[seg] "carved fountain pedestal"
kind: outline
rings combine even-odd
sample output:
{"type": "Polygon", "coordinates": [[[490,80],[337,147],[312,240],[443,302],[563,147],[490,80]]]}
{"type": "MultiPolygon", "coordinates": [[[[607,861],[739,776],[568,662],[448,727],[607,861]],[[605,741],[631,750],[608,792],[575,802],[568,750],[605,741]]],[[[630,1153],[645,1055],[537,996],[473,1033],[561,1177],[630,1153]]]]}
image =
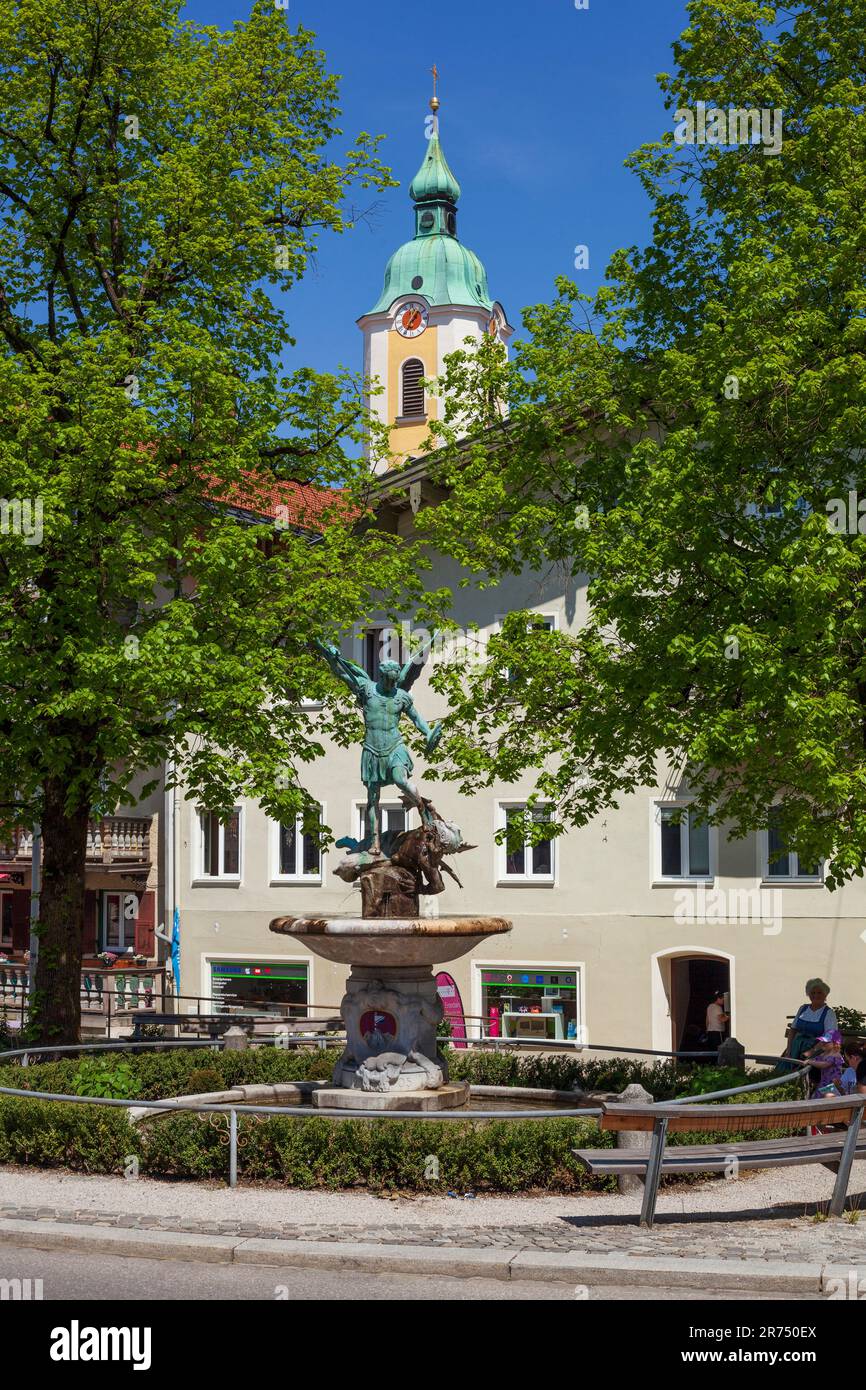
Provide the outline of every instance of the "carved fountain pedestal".
{"type": "Polygon", "coordinates": [[[467,1083],[449,1083],[447,1063],[438,1046],[437,1030],[444,1014],[432,967],[461,957],[492,935],[511,931],[511,921],[492,917],[413,918],[279,918],[271,923],[271,931],[298,939],[323,958],[353,966],[340,1009],[347,1033],[346,1049],[334,1069],[332,1087],[317,1091],[314,1103],[323,1108],[390,1108],[406,1110],[458,1108],[469,1100],[467,1083]]]}
{"type": "Polygon", "coordinates": [[[458,828],[447,824],[425,803],[423,826],[397,836],[384,854],[375,855],[352,843],[352,853],[335,871],[348,882],[360,881],[363,917],[282,917],[270,922],[270,931],[302,941],[315,955],[352,967],[340,1011],[348,1035],[345,1050],[334,1070],[332,1087],[316,1091],[314,1103],[323,1108],[389,1108],[408,1110],[456,1108],[468,1102],[469,1085],[449,1082],[447,1062],[439,1048],[436,1034],[444,1013],[432,968],[468,953],[490,936],[509,932],[513,924],[504,918],[471,916],[423,917],[419,911],[420,896],[443,891],[443,856],[465,849],[458,828]]]}

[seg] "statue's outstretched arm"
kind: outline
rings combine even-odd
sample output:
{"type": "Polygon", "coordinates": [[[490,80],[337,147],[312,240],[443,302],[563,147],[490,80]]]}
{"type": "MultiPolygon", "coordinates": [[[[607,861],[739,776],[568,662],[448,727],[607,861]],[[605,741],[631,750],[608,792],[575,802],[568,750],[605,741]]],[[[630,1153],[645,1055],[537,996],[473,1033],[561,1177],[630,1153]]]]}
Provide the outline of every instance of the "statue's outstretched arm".
{"type": "Polygon", "coordinates": [[[404,711],[415,726],[427,741],[427,753],[432,753],[439,743],[442,731],[440,722],[431,729],[419,712],[410,697],[404,711]]]}
{"type": "Polygon", "coordinates": [[[365,671],[360,666],[344,657],[335,646],[323,643],[317,639],[313,639],[312,644],[319,653],[323,655],[334,675],[350,687],[355,694],[359,695],[365,686],[369,684],[370,679],[365,671]]]}

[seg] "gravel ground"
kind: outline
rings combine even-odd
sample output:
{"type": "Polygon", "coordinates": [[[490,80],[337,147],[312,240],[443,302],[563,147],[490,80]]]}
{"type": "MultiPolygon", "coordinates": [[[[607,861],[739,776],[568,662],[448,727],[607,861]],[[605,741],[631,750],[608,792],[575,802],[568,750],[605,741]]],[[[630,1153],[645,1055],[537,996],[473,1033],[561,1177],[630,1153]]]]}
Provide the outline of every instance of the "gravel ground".
{"type": "MultiPolygon", "coordinates": [[[[201,1221],[245,1221],[257,1224],[391,1227],[396,1219],[416,1227],[492,1227],[565,1223],[607,1228],[629,1222],[640,1210],[640,1195],[480,1196],[473,1200],[438,1196],[381,1197],[361,1192],[300,1191],[295,1189],[239,1187],[233,1191],[217,1183],[172,1182],[9,1167],[0,1167],[0,1208],[39,1207],[97,1213],[131,1212],[144,1216],[175,1217],[201,1221]]],[[[657,1215],[700,1222],[725,1213],[751,1221],[802,1218],[831,1197],[835,1175],[818,1165],[748,1173],[736,1181],[710,1180],[660,1192],[657,1215]]],[[[851,1204],[866,1207],[866,1160],[855,1164],[850,1185],[851,1204]]],[[[866,1216],[860,1225],[866,1244],[866,1216]]]]}

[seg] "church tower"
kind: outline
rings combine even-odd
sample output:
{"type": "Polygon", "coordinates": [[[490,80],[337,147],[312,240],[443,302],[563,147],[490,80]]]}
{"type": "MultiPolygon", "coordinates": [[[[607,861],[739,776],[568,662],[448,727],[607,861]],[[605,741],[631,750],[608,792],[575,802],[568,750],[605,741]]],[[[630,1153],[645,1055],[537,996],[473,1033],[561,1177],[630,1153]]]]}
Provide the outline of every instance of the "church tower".
{"type": "MultiPolygon", "coordinates": [[[[368,402],[375,415],[390,427],[390,448],[396,462],[402,462],[418,453],[428,434],[428,421],[436,416],[438,401],[423,389],[422,381],[443,374],[445,356],[462,347],[467,337],[480,341],[484,334],[495,335],[506,346],[513,333],[501,304],[491,299],[484,264],[458,239],[458,206],[462,189],[448,164],[439,141],[438,122],[439,100],[435,93],[430,103],[432,116],[427,118],[428,144],[425,158],[408,191],[414,205],[415,235],[392,255],[386,267],[383,291],[373,308],[357,321],[364,336],[364,372],[385,388],[368,402]]],[[[388,464],[378,461],[376,466],[381,472],[388,464]]]]}

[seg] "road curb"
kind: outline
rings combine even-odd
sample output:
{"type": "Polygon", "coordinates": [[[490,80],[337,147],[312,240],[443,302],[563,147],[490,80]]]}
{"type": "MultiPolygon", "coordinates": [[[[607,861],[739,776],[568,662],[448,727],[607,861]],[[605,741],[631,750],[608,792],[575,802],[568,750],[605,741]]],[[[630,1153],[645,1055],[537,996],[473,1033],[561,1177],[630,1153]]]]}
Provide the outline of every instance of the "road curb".
{"type": "Polygon", "coordinates": [[[841,1272],[823,1262],[807,1263],[761,1260],[730,1260],[615,1254],[597,1255],[519,1247],[484,1248],[250,1238],[238,1236],[107,1227],[49,1221],[0,1219],[0,1244],[42,1249],[180,1261],[381,1273],[433,1274],[442,1276],[570,1284],[591,1287],[596,1284],[645,1286],[649,1283],[675,1287],[746,1294],[763,1292],[818,1293],[826,1291],[827,1278],[841,1272]]]}
{"type": "Polygon", "coordinates": [[[40,1220],[2,1219],[0,1223],[0,1246],[14,1244],[45,1250],[61,1250],[133,1256],[143,1258],[192,1260],[209,1263],[232,1263],[234,1247],[239,1244],[239,1237],[168,1231],[142,1230],[40,1220]]]}

